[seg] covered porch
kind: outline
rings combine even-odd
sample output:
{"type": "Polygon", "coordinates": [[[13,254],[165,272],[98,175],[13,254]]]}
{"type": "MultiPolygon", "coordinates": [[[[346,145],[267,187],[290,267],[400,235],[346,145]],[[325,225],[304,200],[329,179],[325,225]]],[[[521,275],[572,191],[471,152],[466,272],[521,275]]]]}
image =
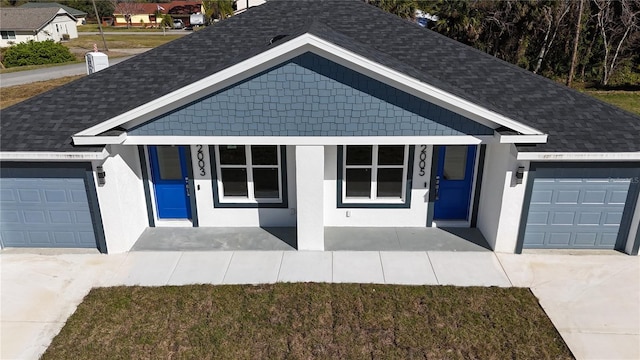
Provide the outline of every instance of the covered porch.
{"type": "MultiPolygon", "coordinates": [[[[490,246],[477,228],[468,228],[367,227],[324,227],[324,251],[491,251],[490,246]]],[[[145,230],[130,251],[293,251],[297,250],[297,242],[296,227],[201,227],[197,228],[175,227],[150,227],[145,230]]]]}

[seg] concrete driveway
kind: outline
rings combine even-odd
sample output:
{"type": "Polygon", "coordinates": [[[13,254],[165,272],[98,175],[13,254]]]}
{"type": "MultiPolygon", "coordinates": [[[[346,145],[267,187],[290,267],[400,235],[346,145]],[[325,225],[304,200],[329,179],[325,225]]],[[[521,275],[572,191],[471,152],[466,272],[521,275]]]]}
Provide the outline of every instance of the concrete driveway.
{"type": "Polygon", "coordinates": [[[37,254],[4,249],[0,257],[1,282],[0,313],[0,359],[34,359],[40,356],[90,289],[97,286],[130,285],[158,286],[197,283],[225,284],[286,282],[293,281],[377,283],[429,285],[448,284],[463,286],[526,286],[531,288],[577,358],[640,359],[639,292],[640,258],[617,254],[597,256],[495,254],[491,252],[385,252],[363,251],[313,252],[276,251],[196,252],[134,252],[116,255],[84,254],[37,254]]]}
{"type": "Polygon", "coordinates": [[[613,253],[608,255],[496,254],[514,286],[529,287],[538,298],[541,305],[577,359],[640,359],[640,257],[613,253]]]}

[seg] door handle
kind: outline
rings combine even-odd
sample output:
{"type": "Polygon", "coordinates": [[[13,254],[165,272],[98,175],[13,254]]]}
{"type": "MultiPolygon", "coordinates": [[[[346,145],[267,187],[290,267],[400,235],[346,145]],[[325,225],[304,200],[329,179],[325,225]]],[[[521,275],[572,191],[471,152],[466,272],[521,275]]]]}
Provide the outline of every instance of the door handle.
{"type": "Polygon", "coordinates": [[[439,194],[440,180],[440,176],[436,176],[435,183],[435,200],[439,200],[439,194]]]}
{"type": "Polygon", "coordinates": [[[185,177],[185,188],[187,197],[190,197],[190,188],[189,184],[188,179],[189,178],[185,177]]]}

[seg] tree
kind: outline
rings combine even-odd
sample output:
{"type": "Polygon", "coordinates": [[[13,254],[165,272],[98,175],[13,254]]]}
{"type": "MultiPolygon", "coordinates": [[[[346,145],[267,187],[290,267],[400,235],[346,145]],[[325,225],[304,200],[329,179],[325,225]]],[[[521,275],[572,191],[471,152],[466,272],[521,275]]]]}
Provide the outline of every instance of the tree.
{"type": "Polygon", "coordinates": [[[414,19],[417,8],[417,0],[367,0],[366,2],[371,4],[384,10],[388,12],[399,16],[406,19],[414,19]]]}
{"type": "Polygon", "coordinates": [[[579,0],[578,17],[576,23],[576,28],[575,32],[574,43],[571,60],[571,64],[569,73],[566,84],[569,88],[572,84],[574,74],[577,61],[577,56],[580,39],[580,33],[582,26],[582,17],[584,5],[584,0],[579,0]]]}
{"type": "Polygon", "coordinates": [[[127,25],[129,29],[132,24],[132,16],[136,14],[140,14],[143,10],[142,5],[138,2],[134,0],[118,0],[115,7],[117,12],[124,15],[127,25]]]}
{"type": "MultiPolygon", "coordinates": [[[[87,13],[87,17],[92,19],[95,18],[93,5],[91,0],[68,0],[63,3],[68,6],[82,11],[87,13]]],[[[96,8],[100,18],[113,16],[114,6],[115,8],[115,2],[111,1],[96,1],[96,8]]],[[[96,19],[96,23],[100,20],[96,19]]]]}
{"type": "Polygon", "coordinates": [[[546,31],[544,31],[544,37],[533,73],[538,73],[545,57],[551,48],[560,28],[563,24],[563,20],[570,10],[570,4],[567,0],[557,2],[552,6],[545,5],[543,8],[544,18],[547,23],[546,31]]]}
{"type": "Polygon", "coordinates": [[[615,2],[604,0],[594,0],[594,3],[598,10],[596,16],[597,24],[603,44],[604,58],[602,64],[602,85],[608,85],[610,78],[618,63],[619,56],[629,48],[628,39],[638,31],[640,18],[640,1],[636,0],[622,0],[615,2]]]}
{"type": "Polygon", "coordinates": [[[205,16],[209,19],[213,19],[222,20],[231,16],[234,14],[234,5],[235,1],[231,0],[203,0],[202,4],[205,16]]]}

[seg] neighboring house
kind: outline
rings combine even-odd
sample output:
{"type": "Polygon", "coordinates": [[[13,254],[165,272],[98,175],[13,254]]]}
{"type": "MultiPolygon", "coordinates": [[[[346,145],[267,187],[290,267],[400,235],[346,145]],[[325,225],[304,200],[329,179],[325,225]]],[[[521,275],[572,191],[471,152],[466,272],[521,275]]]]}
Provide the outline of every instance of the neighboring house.
{"type": "Polygon", "coordinates": [[[29,2],[20,6],[20,8],[60,8],[64,10],[69,14],[73,16],[76,20],[77,25],[81,25],[86,24],[87,13],[77,9],[61,4],[53,2],[29,2]]]}
{"type": "Polygon", "coordinates": [[[189,25],[190,14],[202,13],[202,1],[174,1],[166,3],[149,3],[127,2],[121,2],[117,3],[113,13],[114,17],[114,26],[126,26],[128,22],[132,26],[157,26],[161,23],[162,19],[158,14],[167,15],[171,15],[173,19],[181,19],[185,25],[189,25]]]}
{"type": "Polygon", "coordinates": [[[324,250],[324,227],[476,227],[495,251],[516,253],[528,248],[614,249],[637,255],[640,244],[640,117],[627,112],[382,11],[359,0],[306,2],[304,7],[274,0],[112,67],[2,110],[0,152],[1,168],[0,237],[3,247],[96,247],[110,254],[129,250],[146,227],[179,226],[202,227],[296,227],[298,250],[324,250]],[[167,81],[140,81],[161,77],[167,81]]]}
{"type": "Polygon", "coordinates": [[[18,43],[27,42],[31,40],[38,41],[53,40],[57,42],[63,40],[65,33],[71,39],[78,37],[76,25],[76,19],[61,8],[0,8],[0,47],[6,47],[18,43]]]}
{"type": "Polygon", "coordinates": [[[235,11],[236,14],[241,12],[249,8],[257,6],[264,4],[267,0],[236,0],[234,5],[235,11]]]}

